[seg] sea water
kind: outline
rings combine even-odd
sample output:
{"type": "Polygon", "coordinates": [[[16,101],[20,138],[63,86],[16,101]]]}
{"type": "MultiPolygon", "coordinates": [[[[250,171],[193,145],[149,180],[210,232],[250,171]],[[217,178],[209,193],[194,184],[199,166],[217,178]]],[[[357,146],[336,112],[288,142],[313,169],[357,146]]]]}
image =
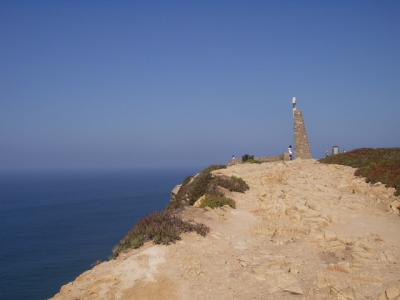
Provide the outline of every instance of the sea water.
{"type": "Polygon", "coordinates": [[[193,173],[194,169],[177,170],[72,172],[36,172],[0,174],[0,299],[47,299],[56,293],[62,285],[71,281],[82,272],[90,268],[96,261],[107,259],[111,254],[112,249],[118,242],[139,219],[153,211],[163,209],[168,203],[171,189],[188,175],[193,173]]]}

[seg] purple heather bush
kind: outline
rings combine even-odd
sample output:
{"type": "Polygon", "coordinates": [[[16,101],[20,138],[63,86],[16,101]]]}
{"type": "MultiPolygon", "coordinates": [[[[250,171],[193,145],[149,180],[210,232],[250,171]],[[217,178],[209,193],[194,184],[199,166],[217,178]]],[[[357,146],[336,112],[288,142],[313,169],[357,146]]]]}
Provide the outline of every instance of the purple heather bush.
{"type": "Polygon", "coordinates": [[[338,164],[350,166],[356,168],[355,175],[365,177],[366,181],[373,183],[380,182],[386,185],[386,186],[395,188],[396,190],[395,194],[400,197],[400,148],[364,148],[353,150],[349,152],[331,156],[320,160],[320,162],[330,164],[338,164]]]}
{"type": "Polygon", "coordinates": [[[137,248],[141,247],[146,241],[152,241],[156,244],[162,244],[166,245],[173,243],[177,240],[180,240],[180,234],[186,232],[195,232],[203,236],[204,236],[209,232],[209,228],[203,224],[193,223],[182,220],[181,218],[165,210],[164,212],[156,212],[149,215],[140,220],[133,228],[119,243],[113,250],[113,257],[117,257],[122,252],[128,249],[137,248]]]}

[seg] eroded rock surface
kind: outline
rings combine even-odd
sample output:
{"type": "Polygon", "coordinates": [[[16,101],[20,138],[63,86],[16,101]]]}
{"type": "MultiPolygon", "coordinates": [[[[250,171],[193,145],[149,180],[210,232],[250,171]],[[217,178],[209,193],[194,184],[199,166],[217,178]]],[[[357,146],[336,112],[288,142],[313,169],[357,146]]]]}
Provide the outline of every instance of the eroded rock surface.
{"type": "Polygon", "coordinates": [[[185,234],[181,241],[169,246],[158,246],[148,243],[140,249],[130,251],[113,260],[99,264],[62,288],[54,299],[400,299],[400,218],[390,205],[399,199],[393,196],[394,190],[380,185],[369,185],[361,178],[353,177],[354,169],[343,166],[321,164],[312,160],[234,165],[222,170],[214,171],[215,174],[242,177],[251,188],[245,194],[227,193],[236,201],[237,209],[226,208],[211,210],[190,207],[184,211],[183,217],[207,224],[212,231],[204,238],[195,234],[185,234]]]}

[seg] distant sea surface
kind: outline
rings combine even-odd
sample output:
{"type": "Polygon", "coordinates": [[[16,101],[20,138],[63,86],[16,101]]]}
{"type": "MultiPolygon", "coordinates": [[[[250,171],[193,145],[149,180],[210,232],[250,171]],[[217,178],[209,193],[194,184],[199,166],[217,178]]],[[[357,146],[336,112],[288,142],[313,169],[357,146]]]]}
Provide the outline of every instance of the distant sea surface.
{"type": "Polygon", "coordinates": [[[180,183],[186,176],[194,173],[195,168],[183,170],[88,172],[57,172],[14,174],[0,174],[0,299],[47,299],[53,295],[65,284],[75,279],[79,274],[88,269],[98,260],[106,260],[111,254],[112,248],[140,218],[155,210],[162,210],[168,203],[170,192],[175,185],[180,183]]]}

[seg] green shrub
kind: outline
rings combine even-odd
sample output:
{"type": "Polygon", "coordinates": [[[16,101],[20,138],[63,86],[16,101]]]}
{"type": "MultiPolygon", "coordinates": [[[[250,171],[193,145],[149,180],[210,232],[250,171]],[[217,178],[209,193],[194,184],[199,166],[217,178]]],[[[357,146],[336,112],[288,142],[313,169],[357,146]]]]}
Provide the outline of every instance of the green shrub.
{"type": "Polygon", "coordinates": [[[225,206],[223,205],[227,205],[233,208],[236,208],[236,205],[234,200],[223,196],[213,195],[205,195],[207,196],[203,199],[201,205],[199,206],[203,208],[206,207],[215,208],[225,206]]]}
{"type": "Polygon", "coordinates": [[[254,163],[258,164],[263,163],[261,161],[253,159],[250,159],[245,162],[247,163],[254,163]]]}
{"type": "Polygon", "coordinates": [[[210,184],[213,178],[212,171],[225,168],[227,167],[224,165],[211,165],[203,170],[195,176],[190,176],[185,179],[179,191],[168,205],[167,209],[175,209],[180,208],[186,205],[193,205],[195,201],[206,193],[217,189],[210,184]]]}
{"type": "Polygon", "coordinates": [[[258,164],[262,162],[260,161],[255,159],[254,156],[255,155],[253,155],[246,154],[242,156],[242,162],[247,163],[258,163],[258,164]]]}
{"type": "Polygon", "coordinates": [[[191,178],[193,179],[189,180],[190,183],[186,183],[185,185],[182,185],[180,189],[168,206],[168,209],[175,209],[180,208],[186,205],[192,205],[200,197],[206,193],[209,182],[212,180],[212,176],[210,172],[202,172],[191,178]]]}
{"type": "Polygon", "coordinates": [[[253,155],[246,154],[242,156],[242,162],[254,161],[254,155],[253,155]]]}
{"type": "Polygon", "coordinates": [[[223,196],[223,193],[217,188],[220,186],[232,191],[243,192],[249,189],[248,185],[240,178],[236,177],[218,176],[213,176],[211,172],[218,169],[225,168],[227,166],[219,165],[213,165],[203,170],[197,175],[186,180],[178,192],[170,202],[167,209],[171,210],[181,208],[186,205],[193,205],[202,195],[210,195],[223,196]]]}
{"type": "Polygon", "coordinates": [[[176,241],[176,240],[180,240],[180,234],[184,232],[195,232],[203,236],[204,236],[209,232],[209,228],[203,224],[186,222],[177,216],[168,212],[156,212],[139,221],[133,228],[119,243],[113,250],[113,257],[117,257],[122,252],[127,249],[138,248],[142,246],[144,242],[152,240],[156,244],[163,244],[167,245],[176,241]]]}
{"type": "Polygon", "coordinates": [[[214,178],[216,185],[220,186],[229,190],[230,191],[239,192],[243,193],[249,189],[249,187],[245,181],[241,178],[233,176],[229,177],[225,176],[217,176],[219,177],[214,178]]]}
{"type": "Polygon", "coordinates": [[[196,176],[193,181],[190,185],[190,189],[188,189],[187,193],[189,197],[189,205],[193,205],[195,201],[206,193],[208,189],[209,185],[213,178],[212,179],[212,174],[209,172],[202,172],[196,176]]]}
{"type": "Polygon", "coordinates": [[[345,153],[343,153],[325,158],[319,161],[323,163],[347,165],[358,169],[356,170],[355,175],[365,177],[367,182],[375,183],[380,181],[390,187],[394,187],[396,190],[396,195],[400,195],[400,148],[361,148],[363,149],[358,149],[345,153]]]}

